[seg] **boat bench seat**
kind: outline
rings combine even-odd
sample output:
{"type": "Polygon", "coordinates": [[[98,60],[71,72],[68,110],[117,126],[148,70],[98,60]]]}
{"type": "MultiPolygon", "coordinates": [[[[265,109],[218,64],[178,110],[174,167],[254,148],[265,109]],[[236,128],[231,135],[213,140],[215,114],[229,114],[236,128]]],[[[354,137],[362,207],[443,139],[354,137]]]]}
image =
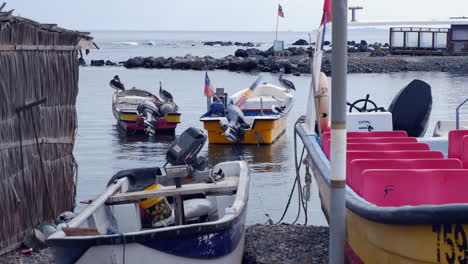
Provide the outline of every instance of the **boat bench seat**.
{"type": "Polygon", "coordinates": [[[248,99],[247,100],[242,107],[242,110],[260,110],[261,108],[265,110],[270,110],[272,109],[274,105],[280,106],[284,104],[284,102],[276,99],[271,96],[261,96],[262,100],[260,102],[260,97],[252,97],[248,99]]]}
{"type": "Polygon", "coordinates": [[[429,144],[425,143],[347,143],[347,150],[350,151],[360,150],[371,151],[375,151],[406,150],[430,150],[429,144]]]}
{"type": "Polygon", "coordinates": [[[468,130],[450,130],[448,136],[448,157],[451,158],[456,158],[462,160],[462,152],[464,148],[463,141],[463,137],[467,135],[468,135],[468,130]]]}
{"type": "MultiPolygon", "coordinates": [[[[347,138],[354,138],[373,137],[408,137],[408,135],[406,131],[376,131],[372,132],[347,132],[347,138]]],[[[322,144],[331,138],[331,132],[324,132],[322,135],[322,144]]]]}
{"type": "Polygon", "coordinates": [[[347,138],[347,143],[416,143],[418,142],[416,138],[412,137],[350,137],[352,138],[347,138]]]}
{"type": "Polygon", "coordinates": [[[468,169],[468,136],[464,136],[463,139],[463,144],[462,161],[463,167],[464,169],[468,169]]]}
{"type": "Polygon", "coordinates": [[[362,175],[363,179],[362,197],[368,201],[378,206],[385,206],[394,207],[412,205],[410,206],[427,205],[439,205],[455,203],[468,203],[468,195],[466,195],[466,188],[468,185],[468,170],[462,169],[406,169],[395,170],[389,169],[375,170],[365,170],[362,175]]]}
{"type": "Polygon", "coordinates": [[[351,187],[350,177],[348,177],[352,174],[352,170],[351,161],[358,159],[444,159],[443,153],[439,151],[417,150],[402,150],[400,151],[347,151],[347,162],[346,173],[347,177],[346,182],[351,187]]]}
{"type": "MultiPolygon", "coordinates": [[[[411,142],[415,143],[418,141],[414,138],[409,138],[406,131],[376,131],[372,132],[347,132],[347,143],[364,143],[365,139],[368,138],[370,143],[383,143],[402,142],[400,143],[406,142],[411,143],[411,142]],[[387,138],[395,138],[395,140],[389,139],[387,138]],[[407,139],[401,139],[405,137],[407,139]]],[[[331,132],[324,132],[321,137],[322,149],[326,157],[330,159],[331,145],[331,132]]]]}
{"type": "Polygon", "coordinates": [[[351,169],[351,173],[346,176],[349,180],[350,186],[358,195],[362,196],[363,181],[363,177],[362,175],[365,170],[374,169],[462,169],[462,163],[457,159],[429,159],[424,159],[355,159],[350,162],[351,169]]]}

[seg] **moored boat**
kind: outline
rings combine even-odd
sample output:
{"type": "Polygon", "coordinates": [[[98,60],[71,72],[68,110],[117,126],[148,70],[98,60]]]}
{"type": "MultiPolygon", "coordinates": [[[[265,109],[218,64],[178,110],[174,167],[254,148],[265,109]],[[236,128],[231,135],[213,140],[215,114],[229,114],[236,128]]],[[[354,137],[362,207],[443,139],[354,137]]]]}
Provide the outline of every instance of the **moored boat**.
{"type": "Polygon", "coordinates": [[[119,172],[109,181],[106,191],[99,196],[85,209],[67,223],[59,226],[59,230],[49,236],[46,242],[54,251],[56,263],[241,263],[244,245],[245,224],[249,185],[249,174],[246,162],[242,161],[223,162],[216,165],[211,169],[204,169],[206,162],[203,158],[197,156],[207,138],[199,129],[189,128],[172,145],[167,153],[167,160],[172,166],[128,170],[119,172]]]}
{"type": "Polygon", "coordinates": [[[165,90],[160,89],[161,97],[144,90],[133,88],[126,90],[116,75],[109,85],[117,91],[113,94],[112,105],[113,114],[116,119],[119,126],[128,133],[139,132],[148,132],[149,134],[168,133],[173,133],[180,122],[181,115],[178,111],[178,107],[174,102],[172,96],[169,98],[163,97],[165,90]]]}
{"type": "Polygon", "coordinates": [[[227,105],[226,109],[220,113],[212,114],[211,111],[201,117],[204,127],[208,133],[209,143],[214,143],[231,144],[235,143],[246,144],[270,144],[275,142],[286,130],[287,119],[294,102],[293,94],[291,88],[286,88],[267,83],[259,84],[254,84],[250,88],[244,89],[237,92],[228,98],[223,97],[223,93],[214,96],[215,100],[222,101],[223,105],[227,105]]]}

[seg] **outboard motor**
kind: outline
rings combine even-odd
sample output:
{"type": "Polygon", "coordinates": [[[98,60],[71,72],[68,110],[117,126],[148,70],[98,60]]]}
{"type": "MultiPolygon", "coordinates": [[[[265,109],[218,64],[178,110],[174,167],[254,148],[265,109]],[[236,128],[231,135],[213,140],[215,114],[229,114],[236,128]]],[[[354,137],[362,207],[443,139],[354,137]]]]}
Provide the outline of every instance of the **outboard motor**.
{"type": "Polygon", "coordinates": [[[144,123],[145,127],[150,133],[154,133],[156,127],[156,123],[159,118],[160,118],[161,114],[158,108],[153,102],[149,101],[145,101],[137,107],[137,111],[140,116],[144,118],[144,123]]]}
{"type": "Polygon", "coordinates": [[[173,166],[182,165],[190,165],[193,169],[198,170],[203,170],[207,165],[207,161],[205,157],[199,157],[197,156],[201,150],[207,139],[207,136],[199,129],[192,127],[190,127],[181,134],[172,144],[167,152],[166,157],[167,162],[173,166]]]}
{"type": "Polygon", "coordinates": [[[250,125],[246,123],[244,115],[242,110],[237,106],[233,104],[229,104],[226,110],[226,116],[228,123],[226,124],[222,124],[222,127],[225,132],[224,134],[227,138],[229,140],[234,142],[242,139],[244,135],[244,130],[250,128],[250,125]]]}

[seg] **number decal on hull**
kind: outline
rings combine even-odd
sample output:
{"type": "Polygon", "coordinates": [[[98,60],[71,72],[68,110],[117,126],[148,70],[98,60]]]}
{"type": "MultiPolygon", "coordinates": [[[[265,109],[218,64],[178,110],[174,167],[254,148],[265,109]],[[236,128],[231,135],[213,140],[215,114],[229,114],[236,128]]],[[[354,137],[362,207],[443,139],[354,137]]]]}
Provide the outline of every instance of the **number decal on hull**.
{"type": "Polygon", "coordinates": [[[468,250],[468,242],[466,236],[465,230],[461,224],[435,224],[432,229],[433,233],[437,233],[437,250],[436,254],[438,263],[451,264],[468,264],[468,258],[467,260],[468,250]]]}

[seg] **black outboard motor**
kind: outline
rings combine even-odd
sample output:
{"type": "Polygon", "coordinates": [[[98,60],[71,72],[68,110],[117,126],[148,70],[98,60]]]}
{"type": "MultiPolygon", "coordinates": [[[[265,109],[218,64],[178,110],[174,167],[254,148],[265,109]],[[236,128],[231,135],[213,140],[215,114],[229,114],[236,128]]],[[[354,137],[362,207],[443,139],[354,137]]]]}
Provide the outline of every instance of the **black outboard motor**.
{"type": "Polygon", "coordinates": [[[167,152],[166,157],[167,162],[174,166],[181,165],[190,165],[193,169],[198,170],[203,170],[207,165],[207,161],[205,157],[197,157],[208,137],[199,129],[192,127],[190,127],[181,134],[172,144],[167,152]]]}
{"type": "Polygon", "coordinates": [[[137,111],[139,115],[145,119],[144,123],[147,130],[150,134],[154,132],[156,127],[156,123],[159,118],[160,118],[161,114],[157,106],[152,102],[148,101],[144,101],[137,107],[137,111]]]}
{"type": "Polygon", "coordinates": [[[225,132],[224,134],[227,138],[229,140],[234,142],[242,139],[244,135],[244,130],[250,128],[250,125],[247,124],[245,120],[244,115],[241,109],[237,106],[233,104],[229,104],[226,110],[226,117],[228,121],[228,124],[223,124],[222,127],[225,132]]]}

